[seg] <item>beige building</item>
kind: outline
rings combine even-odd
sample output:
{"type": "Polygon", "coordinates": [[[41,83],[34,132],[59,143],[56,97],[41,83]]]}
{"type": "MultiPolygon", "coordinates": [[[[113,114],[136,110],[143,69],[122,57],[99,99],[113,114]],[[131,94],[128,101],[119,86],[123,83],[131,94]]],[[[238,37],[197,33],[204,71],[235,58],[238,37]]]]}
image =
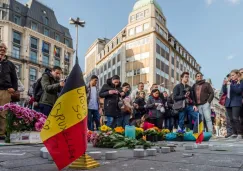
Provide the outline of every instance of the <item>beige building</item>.
{"type": "Polygon", "coordinates": [[[72,39],[68,29],[58,23],[53,10],[36,0],[31,0],[25,5],[22,4],[15,0],[0,0],[0,41],[5,43],[8,48],[7,55],[12,62],[16,65],[17,71],[17,75],[25,87],[25,91],[22,95],[23,99],[27,96],[28,90],[32,85],[42,74],[46,68],[51,68],[54,66],[60,66],[64,72],[64,76],[68,74],[72,67],[73,55],[74,51],[72,46],[72,39]]]}
{"type": "Polygon", "coordinates": [[[129,16],[127,26],[120,31],[115,37],[110,40],[106,39],[97,39],[89,48],[85,56],[85,74],[87,83],[92,74],[97,74],[99,77],[99,85],[102,85],[107,81],[105,80],[115,74],[120,76],[122,82],[128,82],[134,87],[140,82],[145,82],[148,89],[154,83],[161,85],[161,90],[171,91],[173,89],[174,85],[178,83],[180,79],[180,74],[184,71],[189,71],[191,79],[190,84],[194,84],[194,77],[196,73],[200,71],[201,68],[195,59],[169,31],[167,27],[167,21],[158,3],[154,0],[138,0],[135,4],[132,11],[129,16]]]}

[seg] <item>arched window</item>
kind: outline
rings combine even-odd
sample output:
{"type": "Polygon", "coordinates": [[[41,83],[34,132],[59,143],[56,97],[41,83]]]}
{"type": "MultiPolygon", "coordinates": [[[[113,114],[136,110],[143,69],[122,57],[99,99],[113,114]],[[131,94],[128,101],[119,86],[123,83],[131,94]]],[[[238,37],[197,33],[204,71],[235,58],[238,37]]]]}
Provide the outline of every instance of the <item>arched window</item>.
{"type": "Polygon", "coordinates": [[[47,25],[48,25],[49,20],[48,17],[44,17],[44,24],[47,25]]]}

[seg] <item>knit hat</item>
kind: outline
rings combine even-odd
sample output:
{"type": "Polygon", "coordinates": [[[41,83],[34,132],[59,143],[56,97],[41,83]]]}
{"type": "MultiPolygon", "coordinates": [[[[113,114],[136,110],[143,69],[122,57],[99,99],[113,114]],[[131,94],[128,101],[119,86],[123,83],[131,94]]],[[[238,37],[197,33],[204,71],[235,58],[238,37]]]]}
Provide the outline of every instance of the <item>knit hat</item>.
{"type": "Polygon", "coordinates": [[[118,75],[114,75],[112,78],[112,80],[120,80],[120,77],[118,75]]]}

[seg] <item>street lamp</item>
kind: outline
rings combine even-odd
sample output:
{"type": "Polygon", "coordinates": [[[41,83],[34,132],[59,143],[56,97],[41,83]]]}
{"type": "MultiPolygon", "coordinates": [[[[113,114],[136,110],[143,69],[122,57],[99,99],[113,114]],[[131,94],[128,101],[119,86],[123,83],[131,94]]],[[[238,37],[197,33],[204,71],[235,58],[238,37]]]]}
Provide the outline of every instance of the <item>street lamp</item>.
{"type": "Polygon", "coordinates": [[[76,29],[76,62],[78,62],[78,26],[83,27],[85,26],[85,21],[81,21],[79,17],[78,16],[76,20],[72,18],[69,19],[69,23],[75,25],[76,29]]]}

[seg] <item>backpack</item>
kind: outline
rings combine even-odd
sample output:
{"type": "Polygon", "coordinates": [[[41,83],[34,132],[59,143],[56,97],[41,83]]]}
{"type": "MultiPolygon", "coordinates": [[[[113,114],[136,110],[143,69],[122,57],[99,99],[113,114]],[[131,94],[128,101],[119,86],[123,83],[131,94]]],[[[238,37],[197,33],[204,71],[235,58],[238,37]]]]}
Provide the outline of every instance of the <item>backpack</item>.
{"type": "Polygon", "coordinates": [[[34,83],[32,87],[33,89],[33,96],[36,102],[39,102],[43,93],[44,92],[42,88],[41,81],[42,77],[40,78],[34,83]]]}

